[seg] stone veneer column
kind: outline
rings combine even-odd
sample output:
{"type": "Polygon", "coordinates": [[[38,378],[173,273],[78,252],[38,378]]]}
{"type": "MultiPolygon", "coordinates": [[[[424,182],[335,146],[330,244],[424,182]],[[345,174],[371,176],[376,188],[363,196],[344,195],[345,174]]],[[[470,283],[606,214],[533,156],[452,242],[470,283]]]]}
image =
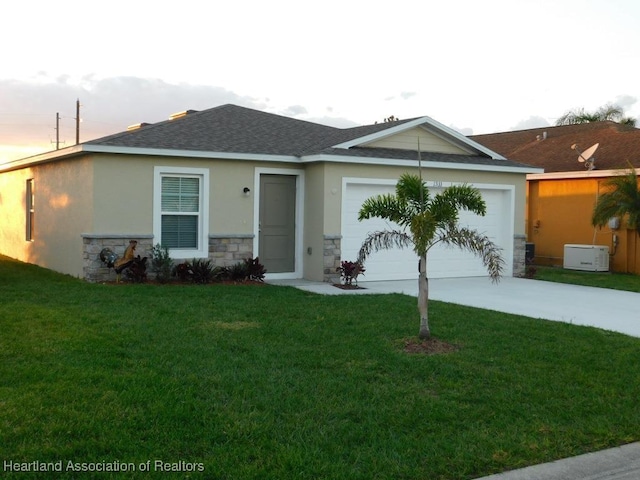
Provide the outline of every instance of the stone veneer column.
{"type": "Polygon", "coordinates": [[[208,256],[216,267],[227,267],[238,263],[246,259],[250,259],[254,258],[253,246],[254,234],[216,234],[214,235],[209,235],[209,252],[208,256]]]}
{"type": "Polygon", "coordinates": [[[339,273],[336,269],[340,266],[341,258],[341,235],[324,235],[323,258],[323,281],[330,283],[339,283],[340,279],[339,273]]]}
{"type": "Polygon", "coordinates": [[[122,257],[131,240],[137,240],[138,243],[136,247],[135,253],[141,257],[150,257],[153,243],[153,235],[145,235],[129,234],[125,235],[117,234],[82,234],[83,242],[83,276],[86,281],[94,283],[112,280],[116,278],[114,270],[107,267],[100,259],[100,252],[105,248],[111,249],[118,257],[122,257]]]}
{"type": "Polygon", "coordinates": [[[526,267],[525,263],[526,247],[526,239],[525,235],[514,235],[513,262],[513,277],[521,277],[525,275],[526,267]]]}

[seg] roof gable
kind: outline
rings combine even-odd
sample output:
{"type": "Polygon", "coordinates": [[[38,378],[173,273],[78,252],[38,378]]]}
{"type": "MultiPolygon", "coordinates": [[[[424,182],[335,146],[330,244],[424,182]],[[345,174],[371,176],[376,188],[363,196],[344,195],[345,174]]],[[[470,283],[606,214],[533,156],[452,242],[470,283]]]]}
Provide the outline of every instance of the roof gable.
{"type": "Polygon", "coordinates": [[[358,137],[334,146],[334,148],[369,147],[392,148],[417,151],[419,146],[421,151],[439,153],[456,153],[454,154],[488,156],[494,159],[506,160],[503,156],[478,143],[454,130],[426,116],[402,122],[390,122],[391,126],[389,128],[358,137]],[[420,145],[417,144],[420,137],[420,145]]]}

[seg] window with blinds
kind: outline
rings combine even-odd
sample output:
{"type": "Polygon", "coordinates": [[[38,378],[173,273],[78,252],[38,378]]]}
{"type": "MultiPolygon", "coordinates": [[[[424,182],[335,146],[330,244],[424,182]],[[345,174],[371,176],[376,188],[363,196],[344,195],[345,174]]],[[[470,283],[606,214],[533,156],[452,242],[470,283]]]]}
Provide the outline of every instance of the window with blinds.
{"type": "Polygon", "coordinates": [[[199,230],[201,210],[201,181],[200,177],[186,176],[162,176],[161,181],[161,233],[162,245],[171,249],[198,249],[199,230]]]}

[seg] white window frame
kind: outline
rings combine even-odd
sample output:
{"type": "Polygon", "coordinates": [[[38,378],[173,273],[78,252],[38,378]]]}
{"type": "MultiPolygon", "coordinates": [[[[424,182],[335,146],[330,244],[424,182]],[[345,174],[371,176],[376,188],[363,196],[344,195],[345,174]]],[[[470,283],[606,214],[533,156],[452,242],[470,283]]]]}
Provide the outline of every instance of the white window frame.
{"type": "Polygon", "coordinates": [[[208,258],[209,210],[209,170],[205,168],[173,167],[166,166],[154,166],[154,172],[153,195],[153,225],[154,243],[161,243],[162,219],[162,212],[161,208],[162,202],[162,177],[197,177],[200,181],[200,191],[198,221],[198,244],[196,249],[169,249],[169,253],[172,258],[179,259],[204,258],[208,258]]]}

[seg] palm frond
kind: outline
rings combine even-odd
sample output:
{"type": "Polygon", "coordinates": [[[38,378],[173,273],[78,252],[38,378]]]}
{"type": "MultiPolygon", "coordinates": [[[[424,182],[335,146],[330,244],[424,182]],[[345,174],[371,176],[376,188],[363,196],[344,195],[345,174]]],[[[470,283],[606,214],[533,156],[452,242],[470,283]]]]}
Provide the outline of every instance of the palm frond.
{"type": "Polygon", "coordinates": [[[501,255],[501,249],[487,236],[482,234],[475,230],[464,228],[454,227],[444,230],[440,230],[438,234],[438,240],[446,245],[453,246],[472,252],[476,256],[480,257],[492,280],[497,283],[504,269],[505,263],[501,255]]]}
{"type": "Polygon", "coordinates": [[[466,210],[482,216],[486,215],[486,204],[479,190],[466,184],[461,185],[455,185],[445,188],[443,192],[437,194],[433,201],[431,210],[436,218],[439,220],[451,219],[455,218],[457,220],[460,210],[466,210]]]}
{"type": "Polygon", "coordinates": [[[627,222],[630,228],[635,229],[640,236],[640,188],[638,184],[638,178],[632,166],[627,173],[611,178],[604,185],[610,190],[600,195],[592,213],[592,223],[594,226],[601,227],[607,224],[612,217],[627,217],[627,222]]]}
{"type": "Polygon", "coordinates": [[[425,183],[417,175],[406,173],[401,175],[397,184],[396,185],[396,196],[402,201],[410,207],[414,214],[426,210],[430,202],[430,195],[429,190],[425,183]]]}
{"type": "Polygon", "coordinates": [[[391,194],[373,196],[366,199],[359,210],[358,219],[360,221],[376,217],[390,220],[403,226],[407,225],[410,220],[408,213],[408,209],[406,204],[396,196],[391,194]]]}
{"type": "Polygon", "coordinates": [[[358,261],[364,263],[366,259],[371,253],[382,250],[394,248],[395,247],[403,249],[413,245],[413,241],[410,235],[405,232],[397,230],[386,230],[382,231],[377,231],[368,234],[361,247],[358,256],[358,261]]]}

